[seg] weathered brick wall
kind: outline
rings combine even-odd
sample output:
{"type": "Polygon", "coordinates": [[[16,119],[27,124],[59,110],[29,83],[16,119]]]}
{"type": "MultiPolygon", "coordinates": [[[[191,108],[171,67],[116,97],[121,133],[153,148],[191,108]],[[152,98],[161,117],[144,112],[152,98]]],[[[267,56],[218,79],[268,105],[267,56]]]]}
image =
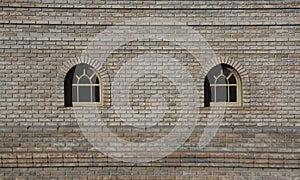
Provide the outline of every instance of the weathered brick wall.
{"type": "Polygon", "coordinates": [[[30,1],[26,0],[14,1],[1,1],[0,36],[0,109],[0,176],[4,178],[71,177],[146,179],[164,178],[169,179],[223,179],[243,178],[290,179],[300,177],[300,99],[300,2],[296,0],[288,1],[120,1],[48,0],[30,1]],[[138,109],[143,93],[150,95],[155,87],[160,87],[165,96],[169,98],[169,109],[164,118],[155,128],[146,131],[124,126],[115,116],[111,108],[111,83],[118,70],[127,60],[146,54],[167,54],[179,60],[190,71],[198,91],[200,103],[197,125],[190,137],[179,149],[163,159],[141,164],[120,162],[99,152],[85,137],[79,127],[72,107],[64,107],[64,95],[63,86],[64,76],[71,67],[81,62],[88,62],[96,68],[103,78],[104,94],[104,106],[99,110],[103,118],[108,121],[110,129],[120,137],[133,142],[148,141],[162,137],[171,131],[178,116],[176,112],[178,93],[175,86],[170,85],[167,79],[155,77],[140,79],[133,85],[132,106],[138,109]],[[211,108],[204,106],[204,78],[207,71],[200,66],[186,50],[178,48],[164,41],[133,41],[121,47],[105,60],[104,64],[80,59],[82,53],[96,36],[107,28],[135,17],[155,17],[174,18],[198,31],[206,40],[216,54],[216,58],[206,61],[213,65],[224,62],[236,68],[240,74],[243,85],[243,105],[239,107],[226,107],[219,131],[204,149],[197,146],[205,127],[210,121],[211,108]],[[143,86],[148,79],[150,84],[150,90],[143,86]]]}

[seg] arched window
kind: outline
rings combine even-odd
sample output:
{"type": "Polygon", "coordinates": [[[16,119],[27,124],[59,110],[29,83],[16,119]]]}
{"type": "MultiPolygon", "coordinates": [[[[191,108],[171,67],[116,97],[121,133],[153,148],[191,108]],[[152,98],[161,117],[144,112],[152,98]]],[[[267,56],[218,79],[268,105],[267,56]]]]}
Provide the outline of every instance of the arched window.
{"type": "Polygon", "coordinates": [[[219,64],[211,69],[208,73],[205,79],[205,106],[240,106],[241,104],[242,97],[241,86],[241,82],[240,77],[236,70],[232,67],[228,65],[224,64],[219,64]]]}
{"type": "Polygon", "coordinates": [[[87,106],[102,105],[102,82],[100,77],[95,69],[88,65],[83,63],[81,63],[71,68],[67,74],[65,78],[64,86],[65,94],[65,105],[66,107],[75,106],[87,106]]]}

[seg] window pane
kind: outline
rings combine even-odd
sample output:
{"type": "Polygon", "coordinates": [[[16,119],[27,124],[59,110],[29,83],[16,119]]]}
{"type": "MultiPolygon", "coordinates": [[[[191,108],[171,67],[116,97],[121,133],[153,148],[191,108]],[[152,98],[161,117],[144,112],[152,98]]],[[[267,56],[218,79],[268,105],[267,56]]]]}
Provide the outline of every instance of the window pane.
{"type": "Polygon", "coordinates": [[[100,102],[99,90],[99,86],[92,86],[92,102],[100,102]]]}
{"type": "Polygon", "coordinates": [[[84,76],[80,78],[79,83],[80,84],[90,84],[91,83],[88,77],[84,76]]]}
{"type": "Polygon", "coordinates": [[[220,72],[224,71],[222,70],[222,66],[220,65],[218,65],[216,66],[210,70],[209,74],[211,74],[213,76],[217,76],[221,73],[220,72]]]}
{"type": "Polygon", "coordinates": [[[226,66],[224,66],[223,69],[223,73],[225,77],[228,77],[230,75],[231,71],[228,70],[226,66]]]}
{"type": "Polygon", "coordinates": [[[227,81],[224,76],[221,76],[217,79],[216,84],[227,84],[227,81]]]}
{"type": "Polygon", "coordinates": [[[90,87],[88,86],[80,86],[79,89],[79,101],[82,102],[91,102],[91,98],[90,94],[91,96],[90,87]]]}
{"type": "Polygon", "coordinates": [[[215,102],[215,87],[212,86],[210,89],[211,89],[211,101],[209,102],[215,102]]]}
{"type": "Polygon", "coordinates": [[[210,84],[214,84],[215,82],[215,77],[214,79],[213,74],[208,74],[206,77],[207,82],[210,84]]]}
{"type": "Polygon", "coordinates": [[[77,87],[73,86],[72,89],[72,102],[77,102],[77,87]]]}
{"type": "Polygon", "coordinates": [[[228,99],[227,86],[220,86],[216,87],[216,102],[227,102],[228,99]]]}
{"type": "Polygon", "coordinates": [[[235,86],[231,86],[230,89],[230,102],[237,102],[237,87],[235,86]]]}
{"type": "Polygon", "coordinates": [[[79,64],[75,66],[75,69],[74,73],[75,75],[79,75],[83,74],[83,69],[85,69],[86,65],[82,63],[83,64],[79,64]]]}
{"type": "Polygon", "coordinates": [[[97,75],[94,75],[91,80],[91,83],[94,84],[99,84],[99,81],[97,75]]]}
{"type": "Polygon", "coordinates": [[[89,77],[94,73],[92,69],[88,68],[86,68],[86,73],[88,77],[89,75],[89,77]]]}
{"type": "Polygon", "coordinates": [[[211,95],[212,97],[211,93],[211,89],[209,81],[207,76],[206,76],[204,84],[204,95],[205,93],[204,102],[205,107],[209,106],[211,101],[211,95]]]}
{"type": "Polygon", "coordinates": [[[235,79],[234,75],[231,75],[230,79],[229,77],[229,83],[232,84],[236,84],[236,77],[235,79]]]}

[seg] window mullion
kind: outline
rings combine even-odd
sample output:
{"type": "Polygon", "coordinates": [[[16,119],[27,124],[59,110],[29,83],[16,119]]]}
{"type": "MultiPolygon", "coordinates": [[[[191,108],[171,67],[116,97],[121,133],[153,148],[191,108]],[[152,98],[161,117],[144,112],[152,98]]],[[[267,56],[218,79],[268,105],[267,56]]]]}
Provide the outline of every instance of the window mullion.
{"type": "Polygon", "coordinates": [[[77,98],[76,96],[77,102],[79,102],[79,95],[80,97],[79,91],[79,87],[78,85],[76,89],[77,93],[77,98]]]}
{"type": "Polygon", "coordinates": [[[102,90],[102,86],[103,85],[99,84],[99,100],[101,104],[102,102],[102,92],[101,94],[102,90]]]}
{"type": "Polygon", "coordinates": [[[216,85],[214,88],[214,102],[217,102],[217,89],[216,91],[217,87],[216,85]]]}
{"type": "Polygon", "coordinates": [[[227,95],[228,93],[227,97],[227,101],[230,102],[230,86],[227,86],[227,95]]]}
{"type": "Polygon", "coordinates": [[[90,98],[90,102],[93,102],[93,98],[92,85],[90,87],[90,94],[91,94],[90,98]]]}

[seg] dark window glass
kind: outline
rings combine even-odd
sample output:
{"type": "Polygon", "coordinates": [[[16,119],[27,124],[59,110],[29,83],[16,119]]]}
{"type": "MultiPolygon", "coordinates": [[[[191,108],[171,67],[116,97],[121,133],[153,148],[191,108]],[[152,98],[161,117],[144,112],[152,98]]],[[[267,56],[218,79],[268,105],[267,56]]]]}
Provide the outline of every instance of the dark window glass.
{"type": "Polygon", "coordinates": [[[230,89],[230,102],[237,102],[237,87],[235,86],[231,86],[230,89]]]}
{"type": "Polygon", "coordinates": [[[99,84],[99,80],[97,76],[95,75],[94,75],[91,80],[91,83],[94,84],[99,84]]]}
{"type": "Polygon", "coordinates": [[[93,86],[92,89],[92,101],[95,102],[99,102],[100,100],[99,86],[93,86]]]}
{"type": "Polygon", "coordinates": [[[225,77],[228,77],[229,76],[231,72],[227,69],[227,67],[223,65],[222,68],[223,73],[225,77]]]}
{"type": "Polygon", "coordinates": [[[211,97],[212,99],[212,94],[211,94],[212,92],[210,87],[210,83],[208,77],[208,76],[205,77],[204,88],[204,94],[205,98],[204,96],[205,100],[204,98],[205,107],[209,106],[209,104],[212,100],[211,97]]]}
{"type": "Polygon", "coordinates": [[[65,107],[69,107],[72,106],[72,96],[73,98],[72,87],[73,79],[76,67],[75,65],[74,67],[70,69],[65,78],[64,85],[64,93],[65,107]]]}
{"type": "Polygon", "coordinates": [[[232,84],[236,84],[236,79],[233,74],[232,74],[230,78],[229,79],[229,83],[232,84]]]}

